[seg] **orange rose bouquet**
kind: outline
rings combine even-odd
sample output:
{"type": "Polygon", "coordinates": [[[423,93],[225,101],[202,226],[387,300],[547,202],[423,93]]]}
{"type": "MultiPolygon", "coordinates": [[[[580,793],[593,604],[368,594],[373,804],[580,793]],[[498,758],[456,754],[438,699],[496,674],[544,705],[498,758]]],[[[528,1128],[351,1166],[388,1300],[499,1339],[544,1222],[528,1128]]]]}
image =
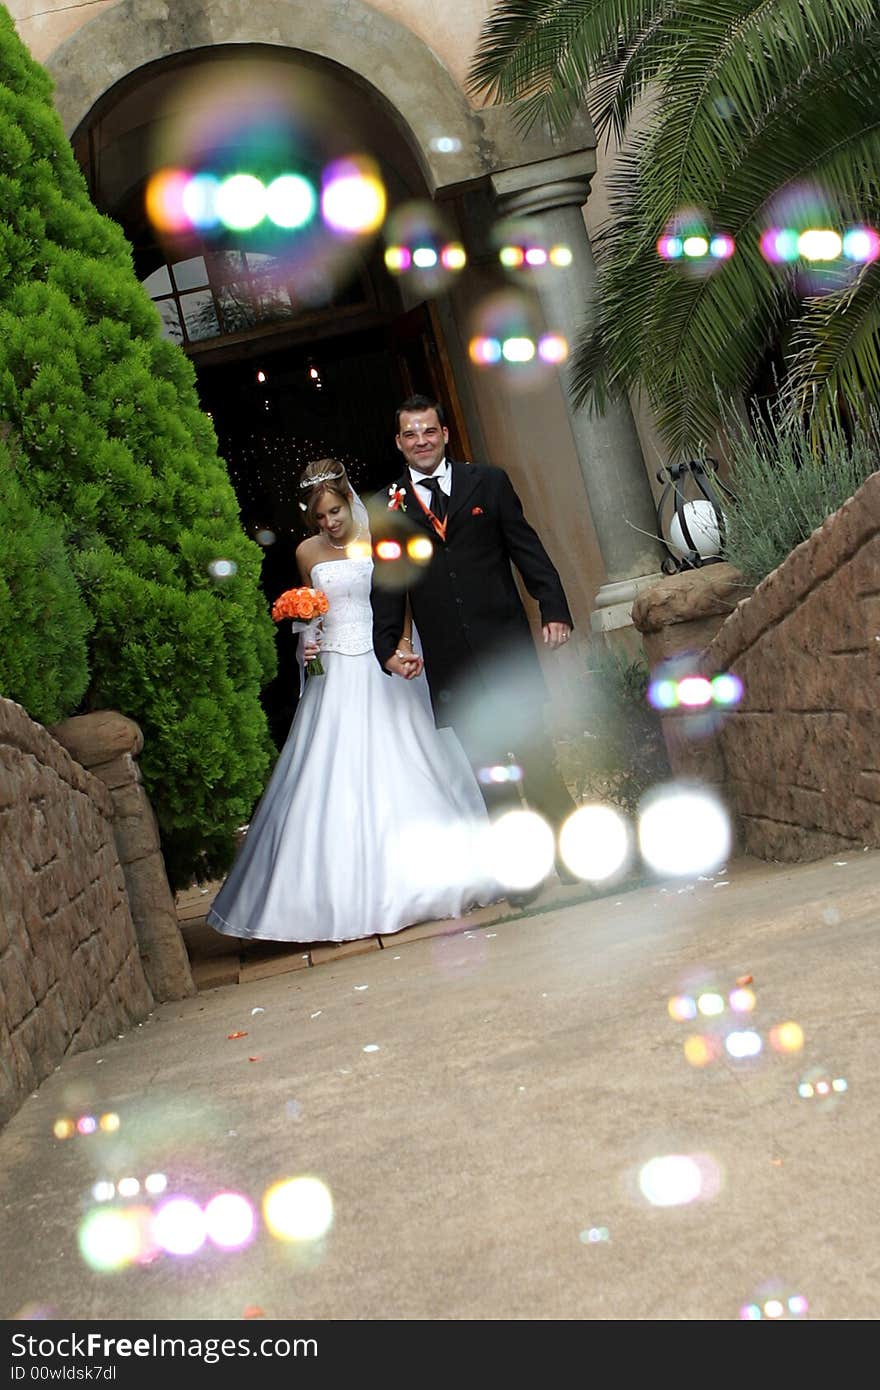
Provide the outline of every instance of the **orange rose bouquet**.
{"type": "MultiPolygon", "coordinates": [[[[305,630],[309,624],[329,611],[329,604],[326,594],[322,591],[307,587],[301,587],[286,590],[275,601],[272,608],[272,618],[276,621],[291,620],[294,632],[305,630]]],[[[324,675],[324,669],[319,656],[311,659],[306,665],[306,670],[309,675],[324,675]]]]}

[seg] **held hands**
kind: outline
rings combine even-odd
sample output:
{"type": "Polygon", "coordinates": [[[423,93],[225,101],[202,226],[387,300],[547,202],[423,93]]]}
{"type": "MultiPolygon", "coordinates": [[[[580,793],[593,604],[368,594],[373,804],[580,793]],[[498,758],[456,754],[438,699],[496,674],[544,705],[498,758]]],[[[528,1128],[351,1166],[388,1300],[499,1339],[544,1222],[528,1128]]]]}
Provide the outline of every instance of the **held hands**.
{"type": "Polygon", "coordinates": [[[568,642],[572,629],[566,624],[558,622],[551,622],[544,625],[542,629],[544,643],[554,650],[568,642]]]}
{"type": "Polygon", "coordinates": [[[388,672],[401,676],[405,679],[410,680],[419,676],[423,668],[423,662],[420,656],[399,649],[385,661],[385,668],[388,672]]]}

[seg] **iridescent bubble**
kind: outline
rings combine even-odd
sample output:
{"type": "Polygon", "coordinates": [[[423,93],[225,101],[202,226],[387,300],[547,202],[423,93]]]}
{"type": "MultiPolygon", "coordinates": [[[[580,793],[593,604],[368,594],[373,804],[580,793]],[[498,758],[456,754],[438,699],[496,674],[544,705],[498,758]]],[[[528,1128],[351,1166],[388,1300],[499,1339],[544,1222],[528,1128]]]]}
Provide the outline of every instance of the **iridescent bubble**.
{"type": "Polygon", "coordinates": [[[461,141],[457,137],[443,136],[430,138],[429,147],[433,152],[442,153],[453,153],[458,152],[462,148],[461,141]]]}
{"type": "Polygon", "coordinates": [[[260,528],[254,534],[254,538],[258,544],[265,548],[269,547],[277,541],[276,533],[270,529],[266,528],[260,528]]]}
{"type": "Polygon", "coordinates": [[[848,1090],[848,1084],[844,1077],[836,1077],[819,1067],[814,1067],[805,1074],[798,1085],[798,1093],[801,1098],[813,1101],[820,1110],[831,1110],[838,1105],[842,1097],[848,1090]]]}
{"type": "Polygon", "coordinates": [[[809,228],[801,233],[798,238],[798,252],[805,259],[809,261],[833,261],[839,258],[842,252],[842,237],[837,231],[827,228],[809,228]]]}
{"type": "Polygon", "coordinates": [[[231,578],[236,575],[238,567],[236,562],[225,559],[218,559],[208,563],[208,571],[212,578],[219,580],[231,578]]]}
{"type": "Polygon", "coordinates": [[[98,1126],[98,1122],[94,1116],[89,1115],[81,1117],[77,1122],[76,1126],[78,1133],[84,1136],[93,1134],[96,1130],[98,1126]]]}
{"type": "Polygon", "coordinates": [[[707,216],[695,208],[683,208],[671,218],[656,243],[656,250],[661,259],[679,264],[683,272],[702,277],[713,272],[721,261],[729,259],[735,252],[735,239],[724,231],[711,232],[707,216]]]}
{"type": "Polygon", "coordinates": [[[686,1039],[683,1048],[686,1060],[691,1066],[702,1068],[708,1065],[719,1057],[721,1053],[721,1047],[719,1039],[712,1035],[692,1035],[686,1039]]]}
{"type": "Polygon", "coordinates": [[[318,1239],[327,1233],[333,1221],[333,1203],[329,1188],[319,1179],[308,1175],[278,1182],[268,1189],[263,1198],[263,1212],[267,1227],[276,1238],[288,1241],[306,1241],[318,1239]]]}
{"type": "Polygon", "coordinates": [[[720,1188],[722,1175],[718,1163],[709,1154],[671,1154],[654,1158],[643,1165],[638,1174],[638,1184],[642,1194],[651,1205],[661,1207],[679,1206],[714,1197],[720,1188]]]}
{"type": "Polygon", "coordinates": [[[706,1016],[719,1016],[724,1012],[725,1006],[723,997],[718,993],[714,991],[709,991],[701,993],[697,1000],[697,1007],[700,1013],[706,1016]]]}
{"type": "Polygon", "coordinates": [[[762,1042],[759,1034],[753,1030],[736,1030],[729,1033],[725,1039],[725,1047],[730,1056],[737,1059],[743,1059],[753,1057],[759,1054],[762,1048],[762,1042]]]}
{"type": "Polygon", "coordinates": [[[667,1009],[670,1017],[675,1021],[689,1021],[696,1017],[697,1007],[693,998],[688,995],[672,996],[668,1002],[667,1009]]]}
{"type": "Polygon", "coordinates": [[[251,174],[236,174],[222,181],[216,193],[215,204],[218,217],[227,228],[240,231],[249,230],[261,223],[266,215],[266,188],[261,180],[251,174]]]}
{"type": "Polygon", "coordinates": [[[187,1198],[170,1199],[157,1209],[152,1220],[152,1234],[156,1244],[168,1254],[191,1255],[202,1247],[207,1235],[205,1215],[197,1203],[187,1198]]]}
{"type": "Polygon", "coordinates": [[[267,188],[265,203],[267,217],[278,227],[288,229],[300,228],[310,222],[318,208],[316,191],[308,179],[299,174],[284,174],[274,179],[267,188]]]}
{"type": "Polygon", "coordinates": [[[120,1118],[115,1112],[107,1112],[100,1117],[99,1124],[100,1129],[107,1133],[113,1133],[118,1131],[121,1123],[120,1118]]]}
{"type": "Polygon", "coordinates": [[[752,1011],[755,1007],[756,1003],[756,997],[753,991],[747,988],[737,988],[730,992],[728,999],[731,1009],[735,1012],[743,1013],[752,1011]]]}
{"type": "Polygon", "coordinates": [[[771,1028],[769,1034],[769,1041],[775,1050],[781,1052],[793,1052],[800,1051],[804,1044],[804,1035],[803,1030],[797,1022],[787,1021],[771,1028]]]}
{"type": "Polygon", "coordinates": [[[204,1218],[208,1238],[216,1245],[225,1249],[240,1249],[250,1241],[255,1231],[255,1212],[250,1202],[239,1193],[225,1192],[214,1196],[205,1207],[204,1218]]]}
{"type": "Polygon", "coordinates": [[[83,1260],[94,1271],[109,1272],[123,1268],[137,1259],[142,1247],[140,1224],[136,1214],[122,1210],[111,1210],[103,1208],[87,1214],[80,1226],[77,1238],[83,1260]]]}
{"type": "Polygon", "coordinates": [[[385,188],[377,164],[367,156],[353,155],[330,165],[324,172],[321,202],[322,213],[327,226],[339,234],[358,237],[371,234],[380,227],[385,216],[386,204],[385,188]]]}
{"type": "Polygon", "coordinates": [[[563,336],[552,330],[547,330],[538,315],[537,302],[525,291],[511,289],[494,293],[482,301],[472,317],[468,345],[469,356],[476,366],[495,371],[512,389],[533,389],[550,379],[557,366],[567,355],[568,347],[563,336]]]}
{"type": "Polygon", "coordinates": [[[580,878],[593,882],[601,882],[619,875],[627,864],[631,854],[632,838],[628,823],[622,814],[611,805],[581,805],[563,824],[559,838],[560,854],[567,867],[580,878]]]}
{"type": "Polygon", "coordinates": [[[706,790],[690,788],[682,784],[668,784],[657,788],[643,799],[639,813],[639,844],[646,863],[657,872],[672,875],[684,875],[708,872],[725,862],[731,846],[731,832],[728,814],[716,796],[706,790]]]}
{"type": "Polygon", "coordinates": [[[579,1240],[585,1244],[596,1244],[610,1241],[610,1234],[607,1227],[602,1226],[586,1228],[579,1233],[579,1240]]]}
{"type": "Polygon", "coordinates": [[[530,889],[542,881],[549,873],[553,865],[555,849],[555,837],[547,821],[535,812],[523,810],[512,810],[495,819],[490,825],[485,838],[486,867],[490,876],[509,889],[516,890],[530,889]]]}
{"type": "Polygon", "coordinates": [[[513,762],[508,764],[497,764],[480,768],[478,772],[478,780],[485,785],[497,785],[509,782],[522,782],[523,772],[521,767],[513,762]]]}
{"type": "Polygon", "coordinates": [[[880,258],[880,237],[873,228],[865,227],[849,229],[844,235],[842,245],[843,255],[848,259],[855,262],[864,264],[880,258]]]}
{"type": "Polygon", "coordinates": [[[60,1118],[54,1122],[53,1129],[53,1133],[57,1139],[62,1140],[72,1137],[76,1132],[76,1125],[74,1121],[68,1118],[60,1118]]]}
{"type": "Polygon", "coordinates": [[[191,226],[199,230],[207,230],[216,227],[220,219],[217,209],[217,196],[220,185],[218,179],[210,173],[199,173],[189,179],[184,186],[181,199],[182,209],[191,226]]]}
{"type": "Polygon", "coordinates": [[[391,273],[406,279],[416,293],[430,297],[447,290],[467,260],[464,248],[455,236],[450,222],[435,203],[410,201],[397,207],[388,216],[382,233],[386,243],[385,264],[391,273]]]}
{"type": "Polygon", "coordinates": [[[186,170],[177,168],[165,168],[152,175],[146,185],[145,202],[147,215],[154,228],[161,234],[174,235],[188,231],[191,225],[184,199],[192,175],[186,170]]]}
{"type": "Polygon", "coordinates": [[[798,1292],[792,1292],[777,1283],[773,1282],[762,1287],[749,1302],[742,1305],[739,1311],[739,1320],[771,1320],[802,1319],[808,1317],[809,1307],[807,1298],[798,1292]]]}
{"type": "Polygon", "coordinates": [[[499,263],[509,274],[511,279],[518,280],[537,275],[542,278],[564,269],[571,265],[573,258],[570,246],[547,239],[532,220],[514,217],[497,223],[492,232],[492,242],[497,251],[499,263]]]}

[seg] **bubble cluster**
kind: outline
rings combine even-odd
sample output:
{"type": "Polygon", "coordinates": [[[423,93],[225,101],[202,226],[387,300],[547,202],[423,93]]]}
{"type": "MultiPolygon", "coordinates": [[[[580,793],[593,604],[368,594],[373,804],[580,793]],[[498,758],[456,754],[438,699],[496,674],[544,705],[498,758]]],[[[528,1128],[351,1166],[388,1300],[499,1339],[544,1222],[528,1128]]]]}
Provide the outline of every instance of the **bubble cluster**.
{"type": "Polygon", "coordinates": [[[498,250],[498,257],[501,264],[508,271],[532,270],[547,267],[559,269],[566,268],[572,264],[573,257],[570,247],[560,244],[546,246],[532,239],[525,243],[505,244],[498,250]]]}
{"type": "Polygon", "coordinates": [[[495,371],[513,389],[528,389],[538,387],[549,379],[553,370],[568,358],[568,342],[561,333],[546,330],[538,315],[536,302],[523,291],[511,289],[490,295],[478,307],[472,321],[472,330],[468,342],[468,350],[471,361],[480,368],[495,371]]]}
{"type": "Polygon", "coordinates": [[[663,260],[673,261],[683,258],[693,260],[726,260],[733,256],[735,249],[735,239],[727,234],[709,235],[702,231],[698,231],[685,235],[668,234],[660,237],[656,244],[658,254],[663,260]]]}
{"type": "Polygon", "coordinates": [[[103,1133],[114,1133],[119,1130],[121,1123],[120,1117],[114,1112],[107,1112],[99,1117],[89,1114],[83,1115],[76,1119],[68,1117],[60,1117],[53,1123],[53,1135],[60,1140],[65,1140],[76,1135],[89,1136],[99,1131],[103,1133]]]}
{"type": "Polygon", "coordinates": [[[820,1109],[827,1110],[834,1108],[848,1091],[848,1083],[844,1077],[835,1077],[817,1067],[806,1073],[798,1084],[797,1091],[800,1098],[815,1102],[820,1109]]]}
{"type": "MultiPolygon", "coordinates": [[[[116,1195],[123,1199],[139,1197],[142,1185],[131,1177],[115,1183],[104,1180],[94,1185],[92,1196],[100,1205],[86,1213],[78,1230],[78,1245],[84,1262],[93,1270],[110,1271],[153,1260],[160,1254],[182,1257],[193,1256],[208,1244],[223,1252],[241,1251],[252,1242],[258,1231],[258,1213],[253,1203],[242,1193],[223,1189],[204,1203],[177,1193],[152,1206],[140,1204],[110,1205],[116,1195]]],[[[271,1235],[286,1241],[310,1241],[325,1233],[332,1221],[332,1201],[328,1187],[315,1177],[298,1177],[273,1184],[262,1197],[264,1224],[271,1235]]],[[[143,1182],[143,1193],[158,1198],[167,1190],[165,1174],[150,1174],[143,1182]]]]}
{"type": "Polygon", "coordinates": [[[468,263],[464,247],[452,235],[449,225],[436,205],[425,202],[409,202],[395,209],[388,217],[383,233],[386,243],[385,266],[393,276],[404,277],[417,293],[432,296],[448,288],[453,278],[468,263]]]}
{"type": "Polygon", "coordinates": [[[663,711],[683,707],[687,709],[703,709],[713,705],[728,709],[742,701],[743,684],[739,676],[731,672],[724,672],[710,679],[700,675],[688,675],[678,678],[660,676],[652,679],[648,687],[647,698],[653,708],[663,711]]]}
{"type": "Polygon", "coordinates": [[[809,1306],[807,1298],[799,1293],[777,1292],[758,1295],[756,1299],[745,1304],[739,1309],[739,1320],[782,1319],[802,1319],[808,1316],[809,1306]]]}
{"type": "Polygon", "coordinates": [[[771,264],[788,264],[800,261],[829,264],[843,261],[856,264],[870,263],[880,258],[880,236],[875,229],[867,226],[850,227],[842,232],[829,227],[807,227],[800,230],[792,226],[774,226],[766,229],[760,237],[760,251],[764,259],[771,264]]]}

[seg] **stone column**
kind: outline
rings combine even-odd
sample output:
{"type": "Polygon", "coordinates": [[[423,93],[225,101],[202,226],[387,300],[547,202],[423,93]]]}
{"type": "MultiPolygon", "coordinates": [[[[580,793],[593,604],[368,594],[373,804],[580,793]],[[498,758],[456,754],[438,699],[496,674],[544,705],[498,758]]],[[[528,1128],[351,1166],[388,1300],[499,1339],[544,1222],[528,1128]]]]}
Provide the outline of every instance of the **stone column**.
{"type": "Polygon", "coordinates": [[[196,993],[160,848],[156,817],[141,783],[140,772],[135,760],[143,745],[143,735],[137,723],[117,712],[109,710],[68,718],[48,731],[79,763],[106,784],[110,792],[114,811],[113,828],[118,856],[124,874],[131,915],[135,927],[144,973],[157,1002],[186,997],[196,993]]]}
{"type": "MultiPolygon", "coordinates": [[[[611,403],[601,418],[573,407],[567,381],[562,383],[572,432],[606,574],[596,599],[591,625],[598,632],[629,626],[632,603],[639,590],[662,579],[660,565],[665,552],[656,536],[656,509],[628,402],[611,403]]],[[[596,294],[597,272],[582,213],[595,167],[595,151],[589,150],[497,172],[490,179],[499,213],[504,217],[533,220],[546,245],[566,245],[572,253],[571,265],[539,273],[535,279],[548,328],[561,332],[572,346],[582,332],[596,294]]]]}

